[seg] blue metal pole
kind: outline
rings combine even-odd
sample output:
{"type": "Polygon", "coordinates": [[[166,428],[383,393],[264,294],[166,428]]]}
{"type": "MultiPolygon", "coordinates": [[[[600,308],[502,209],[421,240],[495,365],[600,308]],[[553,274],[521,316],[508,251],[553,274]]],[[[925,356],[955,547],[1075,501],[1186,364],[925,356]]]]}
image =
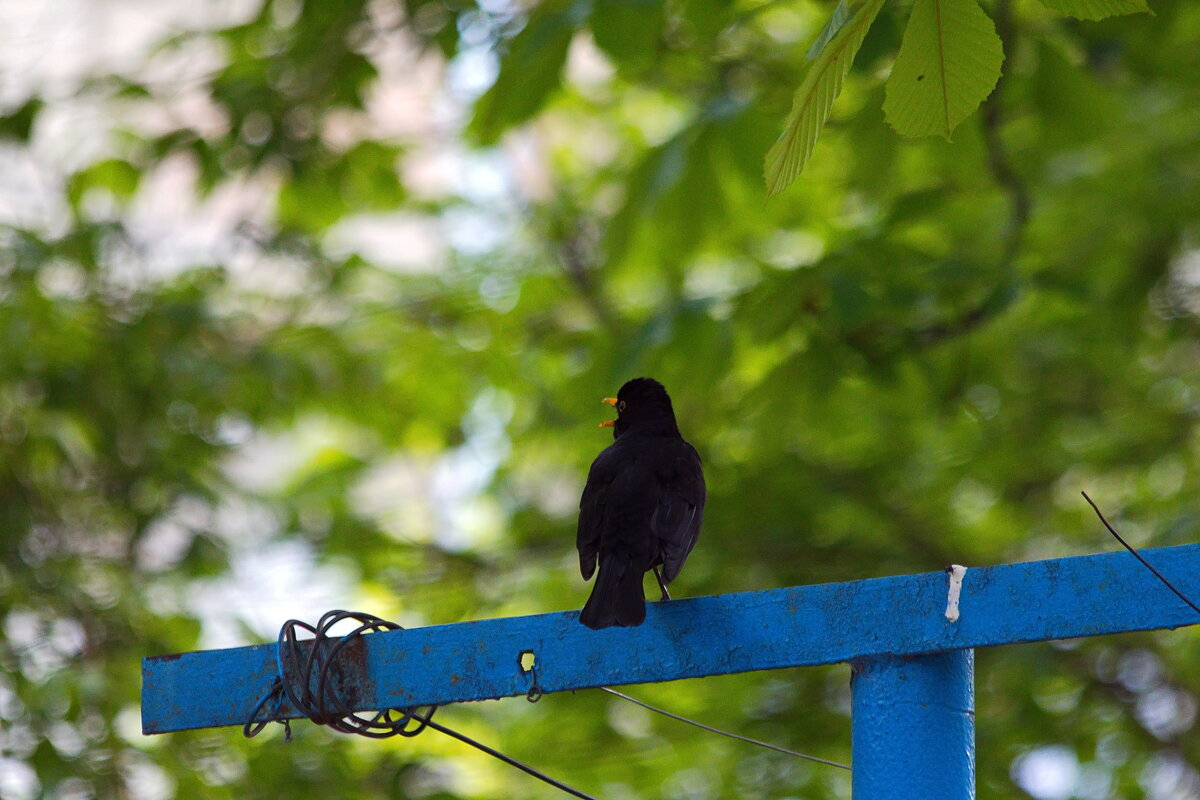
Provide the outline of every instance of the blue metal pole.
{"type": "MultiPolygon", "coordinates": [[[[577,611],[450,624],[364,636],[354,656],[338,664],[347,700],[358,711],[526,695],[535,676],[519,667],[522,652],[534,654],[537,686],[543,693],[829,663],[863,663],[889,655],[916,656],[982,647],[1200,624],[1200,617],[1127,552],[968,569],[962,576],[956,617],[950,605],[952,584],[945,571],[650,603],[643,626],[593,631],[579,624],[577,611]]],[[[143,661],[143,731],[147,734],[242,723],[278,675],[275,642],[266,645],[150,657],[143,661]]],[[[1184,594],[1200,597],[1200,544],[1142,551],[1184,594]]],[[[294,717],[299,713],[284,702],[277,714],[294,717]]]]}
{"type": "Polygon", "coordinates": [[[975,796],[973,649],[964,649],[917,656],[878,656],[855,661],[852,665],[852,797],[856,800],[972,800],[975,796]]]}

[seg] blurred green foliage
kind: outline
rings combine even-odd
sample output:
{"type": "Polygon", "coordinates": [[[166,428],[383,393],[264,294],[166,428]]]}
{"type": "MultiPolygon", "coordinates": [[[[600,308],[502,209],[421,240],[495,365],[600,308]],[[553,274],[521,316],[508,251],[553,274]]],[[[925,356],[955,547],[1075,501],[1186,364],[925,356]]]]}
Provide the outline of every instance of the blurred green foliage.
{"type": "MultiPolygon", "coordinates": [[[[947,140],[901,140],[882,122],[883,87],[910,8],[888,2],[869,31],[801,179],[766,202],[760,171],[835,3],[617,0],[542,3],[270,0],[261,4],[158,4],[155,26],[125,26],[118,3],[75,20],[11,18],[9,53],[25,48],[28,69],[0,97],[0,156],[6,176],[0,224],[0,798],[555,797],[556,792],[432,732],[406,741],[351,741],[303,724],[290,745],[276,732],[247,743],[233,728],[142,738],[137,723],[142,656],[269,638],[286,617],[349,606],[415,625],[580,607],[587,593],[574,565],[574,512],[587,464],[606,443],[600,399],[637,374],[655,375],[672,391],[683,432],[705,457],[710,496],[702,539],[675,587],[686,596],[1111,550],[1078,492],[1085,488],[1139,547],[1196,540],[1200,394],[1200,6],[1159,0],[1149,14],[1083,23],[1029,1],[984,3],[1006,47],[997,92],[947,140]],[[68,59],[58,36],[100,21],[105,33],[68,59]]],[[[980,796],[1187,798],[1200,794],[1195,633],[1183,631],[981,651],[977,692],[980,796]],[[1044,764],[1057,765],[1058,794],[1035,779],[1044,764]]],[[[447,708],[442,720],[603,798],[848,798],[846,775],[711,737],[593,692],[447,708]]],[[[843,666],[678,682],[633,690],[681,714],[827,758],[849,760],[848,669],[843,666]]]]}

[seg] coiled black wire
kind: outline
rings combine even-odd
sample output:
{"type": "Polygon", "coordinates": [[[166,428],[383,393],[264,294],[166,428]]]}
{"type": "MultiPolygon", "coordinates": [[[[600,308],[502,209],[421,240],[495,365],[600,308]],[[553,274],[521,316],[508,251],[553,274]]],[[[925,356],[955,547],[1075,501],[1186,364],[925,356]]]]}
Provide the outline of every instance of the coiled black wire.
{"type": "Polygon", "coordinates": [[[413,737],[430,728],[470,745],[571,795],[586,800],[598,800],[572,787],[467,736],[433,721],[436,705],[385,709],[361,715],[352,708],[339,693],[332,678],[337,672],[334,666],[348,644],[367,633],[403,630],[400,625],[363,612],[336,610],[323,614],[316,626],[297,620],[288,620],[282,627],[278,638],[277,675],[268,691],[257,701],[243,727],[243,734],[248,738],[255,736],[274,720],[284,724],[290,741],[290,725],[282,712],[285,699],[299,715],[340,732],[379,739],[397,736],[413,737]],[[335,638],[330,632],[331,628],[346,620],[353,620],[360,624],[350,632],[335,638]],[[297,635],[300,630],[313,634],[311,639],[301,640],[297,635]],[[269,705],[274,709],[272,715],[265,712],[269,705]]]}

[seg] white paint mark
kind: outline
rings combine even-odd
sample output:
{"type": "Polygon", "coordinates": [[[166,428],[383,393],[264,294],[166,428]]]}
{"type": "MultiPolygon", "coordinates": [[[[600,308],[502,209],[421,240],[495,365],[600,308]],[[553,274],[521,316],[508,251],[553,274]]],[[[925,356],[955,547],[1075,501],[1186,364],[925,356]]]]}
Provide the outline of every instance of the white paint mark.
{"type": "Polygon", "coordinates": [[[960,618],[959,601],[963,581],[967,568],[960,565],[951,565],[945,569],[949,576],[949,584],[947,605],[945,613],[945,617],[951,622],[955,622],[960,618]]]}

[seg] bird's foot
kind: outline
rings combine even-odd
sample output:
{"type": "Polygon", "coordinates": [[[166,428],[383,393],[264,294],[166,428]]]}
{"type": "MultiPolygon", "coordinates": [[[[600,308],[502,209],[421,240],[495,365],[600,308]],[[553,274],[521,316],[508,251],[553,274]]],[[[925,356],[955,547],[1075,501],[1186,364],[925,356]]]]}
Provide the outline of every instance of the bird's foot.
{"type": "Polygon", "coordinates": [[[656,566],[653,569],[654,574],[658,583],[662,595],[661,597],[661,601],[667,601],[671,600],[671,597],[661,574],[660,568],[656,566]]]}

